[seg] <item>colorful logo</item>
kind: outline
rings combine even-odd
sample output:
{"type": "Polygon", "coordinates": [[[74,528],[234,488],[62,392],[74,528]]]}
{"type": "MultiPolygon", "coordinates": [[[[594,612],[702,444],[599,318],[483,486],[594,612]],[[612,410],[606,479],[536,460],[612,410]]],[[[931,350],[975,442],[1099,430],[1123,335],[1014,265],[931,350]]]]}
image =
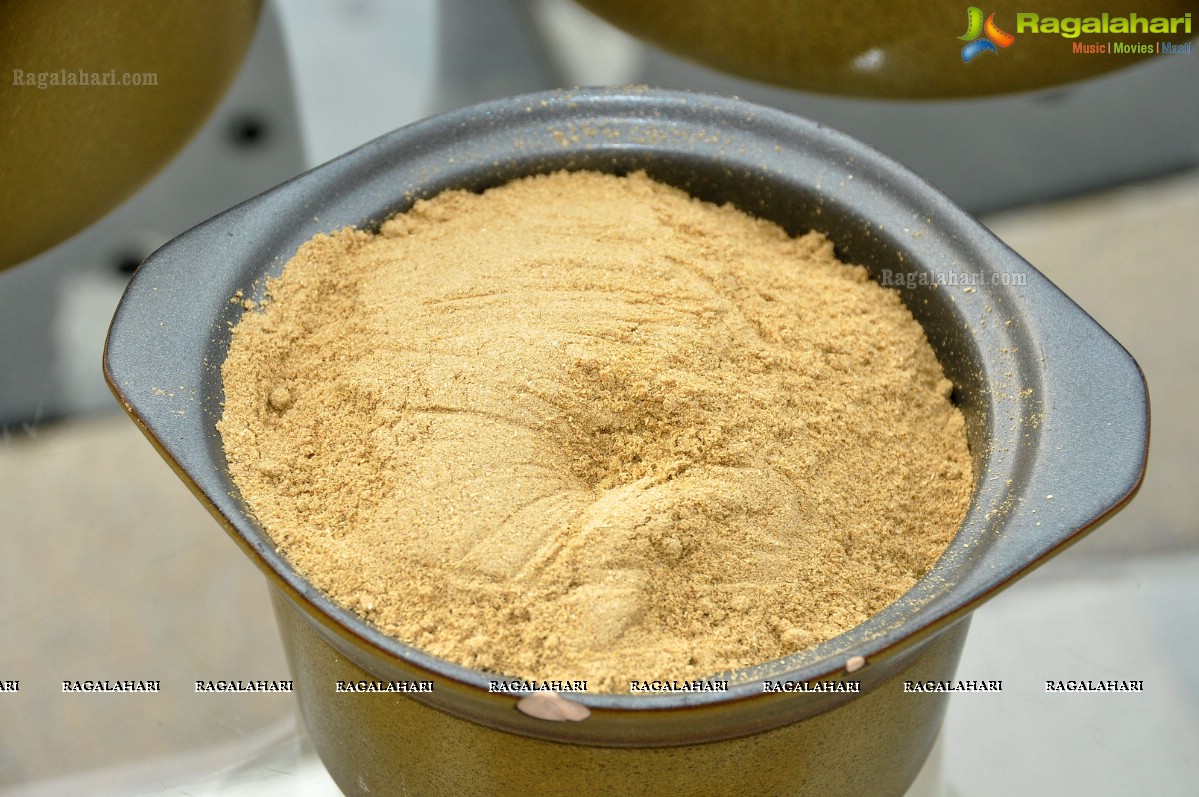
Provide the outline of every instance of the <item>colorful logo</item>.
{"type": "Polygon", "coordinates": [[[998,54],[998,48],[1007,48],[1015,41],[1015,37],[999,28],[994,22],[994,12],[988,17],[984,24],[982,10],[977,7],[972,6],[967,9],[967,31],[958,39],[969,42],[962,48],[962,57],[964,62],[968,63],[983,52],[990,52],[998,54]]]}

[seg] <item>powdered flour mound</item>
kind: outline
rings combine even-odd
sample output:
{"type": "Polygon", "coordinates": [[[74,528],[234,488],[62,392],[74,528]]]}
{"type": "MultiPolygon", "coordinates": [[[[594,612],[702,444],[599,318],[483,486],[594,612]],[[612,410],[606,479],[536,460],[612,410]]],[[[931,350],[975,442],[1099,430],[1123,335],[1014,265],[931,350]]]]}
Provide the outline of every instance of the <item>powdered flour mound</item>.
{"type": "Polygon", "coordinates": [[[223,372],[226,401],[220,426],[233,478],[255,515],[296,568],[333,599],[405,642],[460,664],[528,678],[587,679],[591,689],[625,691],[630,680],[697,677],[778,658],[849,630],[907,591],[948,545],[971,500],[972,476],[962,415],[949,401],[951,388],[921,330],[895,293],[869,280],[864,269],[836,261],[831,243],[814,233],[792,238],[772,223],[696,200],[641,175],[557,174],[523,179],[484,193],[447,192],[389,220],[377,234],[348,230],[311,239],[268,287],[268,302],[237,324],[223,372]]]}

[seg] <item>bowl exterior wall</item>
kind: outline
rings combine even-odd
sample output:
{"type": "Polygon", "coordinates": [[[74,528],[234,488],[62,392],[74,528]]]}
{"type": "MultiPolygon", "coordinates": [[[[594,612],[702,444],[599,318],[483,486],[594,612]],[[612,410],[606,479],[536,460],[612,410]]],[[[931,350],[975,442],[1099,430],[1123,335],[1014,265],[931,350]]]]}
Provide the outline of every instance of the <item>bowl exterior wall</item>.
{"type": "MultiPolygon", "coordinates": [[[[935,741],[949,700],[946,693],[904,693],[903,682],[952,679],[968,629],[968,617],[940,631],[909,654],[899,668],[871,688],[831,709],[781,728],[711,743],[625,748],[560,743],[499,730],[436,709],[401,694],[337,692],[337,682],[388,680],[371,661],[379,655],[364,645],[352,658],[326,640],[303,608],[277,589],[271,592],[305,725],[324,764],[345,794],[410,794],[425,797],[484,795],[491,797],[582,797],[586,795],[754,795],[758,797],[847,797],[903,795],[918,774],[935,741]]],[[[515,712],[510,696],[494,695],[515,712]]],[[[812,695],[792,694],[788,700],[812,700],[812,695]]],[[[703,727],[696,727],[697,738],[707,734],[703,727]]]]}

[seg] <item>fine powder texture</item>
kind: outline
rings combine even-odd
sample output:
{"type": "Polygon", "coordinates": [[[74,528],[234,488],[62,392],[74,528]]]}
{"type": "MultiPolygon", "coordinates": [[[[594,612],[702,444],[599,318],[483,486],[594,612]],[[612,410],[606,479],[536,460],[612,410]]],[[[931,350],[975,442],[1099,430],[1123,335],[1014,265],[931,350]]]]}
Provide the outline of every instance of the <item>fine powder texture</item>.
{"type": "Polygon", "coordinates": [[[309,240],[268,287],[265,305],[238,322],[222,372],[226,397],[220,428],[234,482],[281,552],[317,587],[388,634],[458,664],[516,677],[587,680],[591,691],[628,691],[631,680],[700,678],[797,652],[858,625],[909,589],[947,547],[969,504],[973,478],[962,415],[948,400],[952,389],[920,328],[895,293],[870,280],[863,268],[837,262],[831,243],[817,233],[792,238],[774,224],[698,200],[639,174],[617,177],[583,172],[529,177],[480,194],[449,191],[385,222],[378,235],[349,229],[309,240]]]}

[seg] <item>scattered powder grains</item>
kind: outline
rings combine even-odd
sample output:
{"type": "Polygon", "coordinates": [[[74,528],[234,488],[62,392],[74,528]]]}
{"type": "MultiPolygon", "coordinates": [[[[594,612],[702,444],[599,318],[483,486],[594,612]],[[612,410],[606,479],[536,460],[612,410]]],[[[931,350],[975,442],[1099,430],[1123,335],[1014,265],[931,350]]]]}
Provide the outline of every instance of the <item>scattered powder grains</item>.
{"type": "Polygon", "coordinates": [[[226,402],[220,427],[234,479],[258,519],[297,569],[338,601],[396,638],[463,665],[529,678],[587,679],[590,690],[626,691],[631,679],[694,678],[774,659],[825,640],[860,623],[906,591],[944,550],[966,511],[973,483],[963,420],[948,398],[951,388],[920,329],[896,294],[869,280],[864,269],[836,261],[831,243],[815,233],[792,238],[771,223],[697,200],[639,175],[557,174],[520,180],[484,193],[448,192],[386,222],[378,235],[348,229],[308,241],[269,288],[266,308],[243,315],[223,368],[226,402]]]}

